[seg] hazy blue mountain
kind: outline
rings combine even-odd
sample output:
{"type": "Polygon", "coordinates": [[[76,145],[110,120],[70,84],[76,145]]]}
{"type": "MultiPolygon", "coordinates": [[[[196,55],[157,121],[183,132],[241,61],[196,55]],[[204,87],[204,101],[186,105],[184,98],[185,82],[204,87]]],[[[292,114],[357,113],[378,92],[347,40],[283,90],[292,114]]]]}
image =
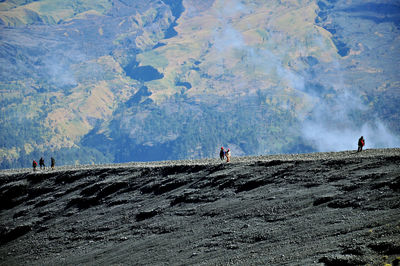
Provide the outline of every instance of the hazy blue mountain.
{"type": "Polygon", "coordinates": [[[279,153],[293,153],[355,149],[359,136],[364,135],[368,147],[400,147],[400,123],[398,105],[400,98],[399,64],[400,60],[400,6],[397,1],[291,0],[287,1],[235,0],[179,1],[167,0],[131,1],[125,0],[77,1],[45,0],[8,0],[0,2],[0,90],[1,94],[0,149],[0,168],[29,167],[33,159],[56,157],[58,164],[76,164],[216,157],[220,146],[231,148],[234,156],[279,153]]]}

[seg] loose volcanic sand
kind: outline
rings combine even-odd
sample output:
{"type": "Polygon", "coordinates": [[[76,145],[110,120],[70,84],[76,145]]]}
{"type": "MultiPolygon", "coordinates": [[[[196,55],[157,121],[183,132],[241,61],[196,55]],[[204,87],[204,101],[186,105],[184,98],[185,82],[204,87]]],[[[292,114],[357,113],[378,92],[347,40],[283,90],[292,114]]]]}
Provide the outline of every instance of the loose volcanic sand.
{"type": "Polygon", "coordinates": [[[232,158],[230,163],[214,159],[191,160],[85,166],[64,166],[51,170],[33,172],[29,169],[0,170],[0,265],[248,265],[379,265],[400,263],[400,149],[371,149],[359,153],[352,151],[290,155],[279,155],[232,158]]]}

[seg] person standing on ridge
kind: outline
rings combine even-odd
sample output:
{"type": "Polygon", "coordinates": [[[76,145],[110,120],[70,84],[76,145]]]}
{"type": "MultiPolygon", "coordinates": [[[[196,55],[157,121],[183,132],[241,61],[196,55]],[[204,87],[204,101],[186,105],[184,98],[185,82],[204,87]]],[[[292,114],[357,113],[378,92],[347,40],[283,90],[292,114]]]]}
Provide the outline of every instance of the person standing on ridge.
{"type": "Polygon", "coordinates": [[[230,150],[229,147],[225,154],[227,161],[228,162],[230,162],[231,152],[230,154],[230,150]]]}
{"type": "Polygon", "coordinates": [[[361,152],[365,144],[365,140],[364,140],[363,136],[361,136],[358,141],[358,152],[361,152]]]}
{"type": "Polygon", "coordinates": [[[223,147],[221,147],[220,154],[220,160],[224,160],[225,156],[225,152],[223,147]]]}
{"type": "Polygon", "coordinates": [[[55,164],[55,160],[52,156],[51,158],[51,169],[54,170],[55,164]]]}
{"type": "Polygon", "coordinates": [[[41,157],[39,161],[40,170],[41,168],[42,170],[42,165],[44,170],[45,170],[45,165],[43,157],[41,157]]]}
{"type": "Polygon", "coordinates": [[[33,169],[34,173],[36,171],[37,163],[34,159],[33,161],[32,165],[33,169]]]}

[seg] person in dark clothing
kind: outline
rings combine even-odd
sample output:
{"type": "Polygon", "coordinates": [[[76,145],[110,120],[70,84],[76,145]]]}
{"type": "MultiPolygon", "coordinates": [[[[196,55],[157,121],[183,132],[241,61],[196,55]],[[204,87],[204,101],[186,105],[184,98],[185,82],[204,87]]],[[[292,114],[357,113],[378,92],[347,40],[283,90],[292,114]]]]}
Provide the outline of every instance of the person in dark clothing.
{"type": "Polygon", "coordinates": [[[358,141],[358,152],[361,152],[365,144],[365,140],[364,140],[363,136],[361,136],[358,141]]]}
{"type": "Polygon", "coordinates": [[[220,155],[220,159],[223,160],[224,160],[225,154],[224,148],[222,147],[221,146],[220,155]]]}
{"type": "Polygon", "coordinates": [[[52,156],[51,158],[51,169],[54,170],[55,164],[55,160],[52,156]]]}
{"type": "Polygon", "coordinates": [[[34,173],[36,171],[37,163],[34,159],[32,164],[33,168],[34,173]]]}
{"type": "Polygon", "coordinates": [[[44,170],[45,169],[45,165],[43,157],[41,157],[39,161],[40,170],[41,168],[42,170],[42,165],[44,170]]]}

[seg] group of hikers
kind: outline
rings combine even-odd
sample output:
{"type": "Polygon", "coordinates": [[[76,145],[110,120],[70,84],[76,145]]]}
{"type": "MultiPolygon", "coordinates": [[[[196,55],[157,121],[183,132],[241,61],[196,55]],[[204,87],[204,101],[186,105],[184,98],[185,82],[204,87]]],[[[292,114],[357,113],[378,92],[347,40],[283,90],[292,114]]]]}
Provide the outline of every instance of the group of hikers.
{"type": "MultiPolygon", "coordinates": [[[[220,158],[221,160],[225,160],[226,157],[226,162],[230,162],[231,155],[230,150],[230,149],[225,150],[224,147],[221,147],[220,152],[220,158]]],[[[361,152],[362,151],[364,146],[365,146],[365,140],[363,136],[361,136],[358,141],[358,148],[357,152],[361,152]]]]}
{"type": "MultiPolygon", "coordinates": [[[[41,157],[39,161],[39,165],[41,171],[42,170],[42,166],[44,171],[46,167],[45,164],[43,157],[41,157]]],[[[55,164],[55,160],[52,156],[51,158],[51,169],[54,170],[55,164]]],[[[32,164],[33,168],[33,171],[36,171],[36,167],[38,166],[37,162],[34,159],[32,164]]]]}
{"type": "MultiPolygon", "coordinates": [[[[231,153],[229,147],[226,151],[223,146],[222,148],[221,146],[220,153],[220,157],[221,161],[226,159],[226,162],[230,162],[231,157],[231,153]]],[[[365,140],[363,136],[361,136],[358,141],[358,148],[357,152],[361,152],[363,148],[365,145],[365,140]]],[[[45,171],[45,163],[43,157],[41,157],[39,161],[39,165],[40,169],[42,169],[42,167],[45,171]]],[[[55,166],[55,160],[52,156],[51,158],[51,169],[53,170],[55,166]]],[[[38,165],[37,163],[34,159],[33,162],[33,171],[36,171],[36,168],[38,165]]]]}
{"type": "Polygon", "coordinates": [[[224,147],[221,147],[220,154],[220,159],[223,160],[226,158],[226,162],[230,162],[230,159],[231,155],[229,147],[225,152],[224,147]]]}

